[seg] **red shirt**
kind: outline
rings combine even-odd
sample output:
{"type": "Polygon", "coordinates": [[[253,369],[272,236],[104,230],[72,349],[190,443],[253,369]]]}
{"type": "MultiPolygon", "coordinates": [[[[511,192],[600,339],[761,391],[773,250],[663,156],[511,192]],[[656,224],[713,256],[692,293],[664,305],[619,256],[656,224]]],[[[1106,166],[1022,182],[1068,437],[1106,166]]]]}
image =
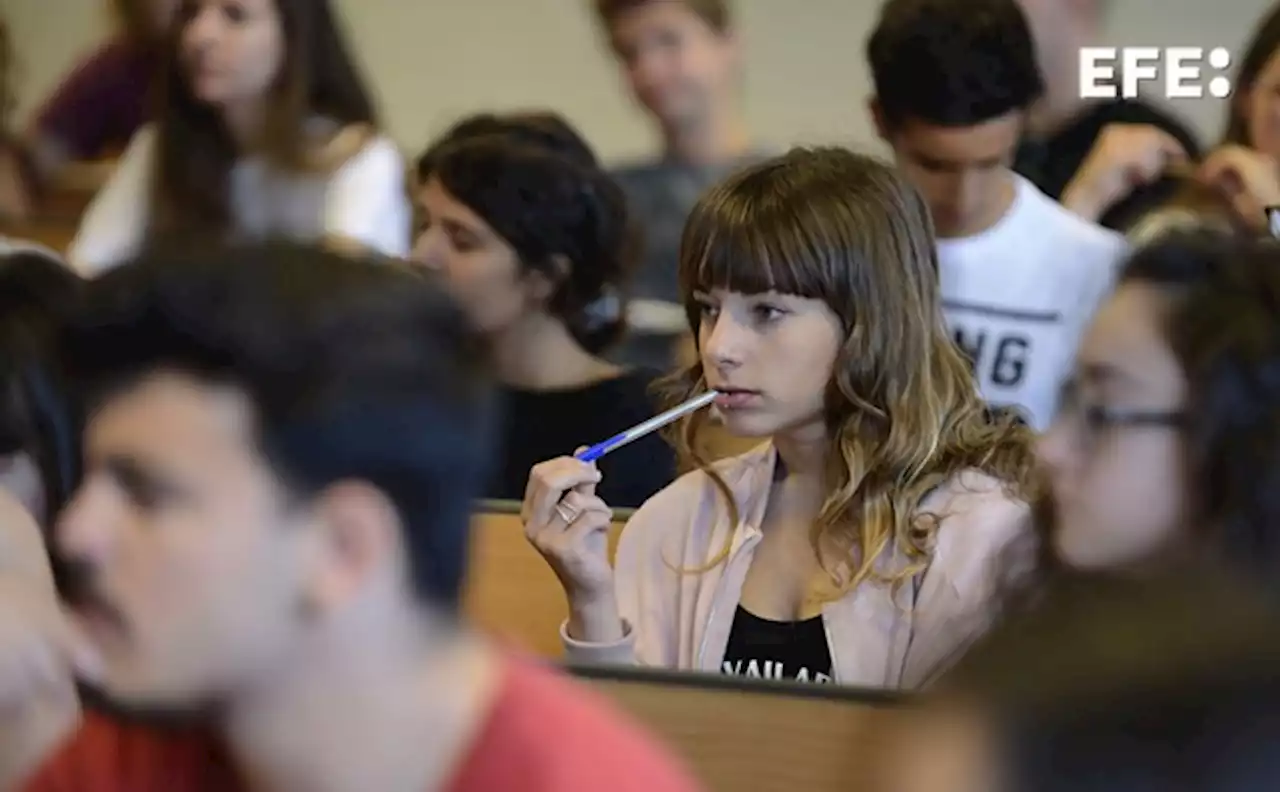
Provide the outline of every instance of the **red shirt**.
{"type": "MultiPolygon", "coordinates": [[[[509,665],[500,695],[447,792],[599,792],[695,792],[698,788],[687,774],[648,738],[596,699],[548,670],[515,661],[509,665]]],[[[168,734],[126,726],[105,718],[88,715],[80,728],[25,786],[23,792],[241,792],[230,763],[212,740],[201,736],[168,734]]]]}

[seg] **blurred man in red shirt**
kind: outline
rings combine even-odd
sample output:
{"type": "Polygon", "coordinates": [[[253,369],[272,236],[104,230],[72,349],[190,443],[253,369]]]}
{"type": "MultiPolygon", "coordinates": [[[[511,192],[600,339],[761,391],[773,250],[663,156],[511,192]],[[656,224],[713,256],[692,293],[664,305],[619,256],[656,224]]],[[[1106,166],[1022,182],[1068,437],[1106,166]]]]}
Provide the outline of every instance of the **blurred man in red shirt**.
{"type": "Polygon", "coordinates": [[[471,511],[488,462],[491,401],[481,355],[460,312],[433,284],[402,267],[289,246],[263,246],[227,251],[153,255],[92,282],[84,308],[66,335],[66,361],[88,401],[83,480],[54,530],[52,550],[66,566],[72,631],[59,621],[50,588],[0,577],[14,591],[0,597],[0,773],[30,792],[193,792],[197,790],[626,791],[693,790],[688,778],[636,731],[553,673],[507,657],[471,633],[457,618],[471,511]],[[94,672],[94,683],[118,706],[200,713],[190,730],[128,724],[127,719],[91,714],[78,719],[61,670],[74,661],[94,672]]]}

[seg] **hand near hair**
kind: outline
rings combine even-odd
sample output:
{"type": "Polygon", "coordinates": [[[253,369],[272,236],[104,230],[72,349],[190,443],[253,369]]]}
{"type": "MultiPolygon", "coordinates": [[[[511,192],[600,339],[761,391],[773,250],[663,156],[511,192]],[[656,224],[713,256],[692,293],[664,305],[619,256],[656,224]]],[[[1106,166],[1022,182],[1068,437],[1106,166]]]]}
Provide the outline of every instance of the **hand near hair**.
{"type": "Polygon", "coordinates": [[[612,518],[612,509],[594,493],[601,476],[597,466],[571,457],[561,457],[537,464],[531,471],[521,512],[527,538],[549,564],[566,592],[570,613],[568,632],[570,637],[583,642],[608,643],[624,637],[614,592],[613,571],[608,558],[608,531],[612,518]]]}
{"type": "Polygon", "coordinates": [[[1227,145],[1216,150],[1207,157],[1197,172],[1197,178],[1220,193],[1247,227],[1261,230],[1267,226],[1266,207],[1280,205],[1280,167],[1274,159],[1264,153],[1238,145],[1227,145]]]}
{"type": "Polygon", "coordinates": [[[1187,162],[1187,154],[1181,143],[1169,133],[1153,125],[1142,124],[1113,123],[1104,127],[1083,163],[1062,194],[1061,205],[1095,223],[1113,205],[1124,198],[1135,189],[1157,181],[1170,167],[1187,162]]]}

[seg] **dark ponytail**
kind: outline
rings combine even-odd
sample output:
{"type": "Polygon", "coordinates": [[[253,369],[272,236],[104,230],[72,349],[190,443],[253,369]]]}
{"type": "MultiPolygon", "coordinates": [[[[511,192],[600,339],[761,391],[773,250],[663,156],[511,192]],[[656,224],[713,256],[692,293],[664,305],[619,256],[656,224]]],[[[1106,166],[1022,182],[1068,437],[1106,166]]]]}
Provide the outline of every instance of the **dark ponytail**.
{"type": "Polygon", "coordinates": [[[514,249],[524,267],[542,273],[557,285],[545,309],[560,320],[587,352],[598,354],[622,338],[626,323],[626,287],[635,259],[636,246],[623,190],[601,166],[583,139],[563,120],[551,114],[525,114],[506,116],[483,115],[469,118],[457,125],[419,159],[417,169],[420,183],[435,177],[449,194],[472,210],[514,249]]]}

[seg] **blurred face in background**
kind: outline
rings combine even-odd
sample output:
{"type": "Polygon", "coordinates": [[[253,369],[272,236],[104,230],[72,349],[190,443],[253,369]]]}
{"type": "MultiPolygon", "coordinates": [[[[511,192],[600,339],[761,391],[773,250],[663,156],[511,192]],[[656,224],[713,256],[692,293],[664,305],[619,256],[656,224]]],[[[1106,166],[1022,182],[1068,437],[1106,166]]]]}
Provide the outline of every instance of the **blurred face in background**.
{"type": "Polygon", "coordinates": [[[738,68],[738,47],[731,33],[717,31],[681,0],[651,0],[619,14],[612,22],[610,33],[613,46],[634,97],[666,128],[683,128],[699,124],[723,95],[733,90],[738,68]]]}
{"type": "Polygon", "coordinates": [[[539,290],[532,273],[525,275],[516,251],[477,214],[450,194],[437,178],[431,178],[419,191],[417,205],[418,223],[412,257],[415,262],[444,275],[478,329],[489,334],[498,334],[512,327],[539,304],[539,290]]]}
{"type": "Polygon", "coordinates": [[[262,100],[274,86],[282,67],[285,51],[282,23],[276,0],[183,0],[179,22],[182,26],[180,44],[182,61],[192,94],[200,101],[223,108],[250,105],[262,100]]]}
{"type": "Polygon", "coordinates": [[[872,106],[882,139],[892,147],[896,162],[928,203],[938,238],[952,238],[969,236],[985,230],[997,222],[1009,207],[1014,194],[1014,183],[1009,169],[1023,130],[1023,113],[1014,112],[974,126],[939,126],[912,119],[891,125],[872,106]]]}
{"type": "Polygon", "coordinates": [[[1088,570],[1139,566],[1177,543],[1184,512],[1182,446],[1177,424],[1187,388],[1179,363],[1165,340],[1163,325],[1169,297],[1151,285],[1134,280],[1123,284],[1095,317],[1079,349],[1074,381],[1067,388],[1059,417],[1039,443],[1040,458],[1049,475],[1056,511],[1054,542],[1058,555],[1067,565],[1088,570]]]}
{"type": "Polygon", "coordinates": [[[1241,93],[1235,99],[1244,120],[1250,146],[1272,157],[1280,158],[1280,51],[1273,53],[1248,90],[1241,93]]]}

